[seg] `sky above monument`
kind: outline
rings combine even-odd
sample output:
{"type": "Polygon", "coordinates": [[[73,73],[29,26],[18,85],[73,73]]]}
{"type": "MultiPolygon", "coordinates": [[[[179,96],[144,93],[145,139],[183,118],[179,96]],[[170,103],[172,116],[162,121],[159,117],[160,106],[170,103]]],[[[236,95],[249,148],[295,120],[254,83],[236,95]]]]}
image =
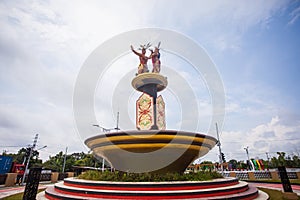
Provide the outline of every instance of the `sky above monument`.
{"type": "MultiPolygon", "coordinates": [[[[102,43],[119,34],[132,30],[151,27],[170,30],[181,33],[197,43],[204,49],[214,63],[221,77],[225,89],[226,111],[223,125],[220,125],[220,138],[226,159],[246,160],[245,147],[249,146],[249,154],[251,158],[267,159],[266,152],[270,157],[276,156],[276,152],[282,151],[290,155],[299,155],[300,151],[300,88],[299,72],[300,54],[300,1],[294,1],[199,1],[113,1],[0,1],[0,146],[1,151],[13,152],[32,143],[35,134],[39,133],[38,148],[47,144],[47,148],[40,150],[40,154],[44,161],[50,156],[68,148],[69,152],[89,151],[83,143],[85,135],[77,131],[73,115],[73,93],[78,74],[87,57],[102,43]]],[[[111,67],[101,79],[95,92],[95,108],[98,124],[109,129],[116,126],[116,112],[111,112],[112,92],[120,82],[120,75],[127,74],[138,67],[138,58],[133,54],[129,54],[131,41],[128,41],[128,54],[111,63],[111,67]]],[[[199,124],[196,131],[205,132],[210,121],[211,111],[211,99],[203,78],[194,75],[190,64],[164,51],[162,42],[162,64],[174,67],[187,81],[195,94],[190,101],[196,101],[198,106],[199,124]]],[[[178,101],[172,89],[162,93],[167,105],[167,129],[178,129],[183,120],[180,115],[182,107],[193,113],[195,107],[189,107],[178,101]]],[[[134,129],[135,111],[134,104],[138,95],[129,84],[123,88],[132,90],[128,102],[118,101],[118,107],[126,108],[133,124],[122,122],[122,111],[120,115],[120,129],[134,129]]],[[[217,147],[201,160],[217,161],[217,147]]],[[[169,84],[174,88],[181,86],[169,77],[169,84]]],[[[100,131],[90,123],[90,127],[96,134],[100,131]]],[[[195,123],[192,117],[185,119],[189,123],[195,123]]],[[[189,126],[181,128],[189,130],[189,126]]]]}

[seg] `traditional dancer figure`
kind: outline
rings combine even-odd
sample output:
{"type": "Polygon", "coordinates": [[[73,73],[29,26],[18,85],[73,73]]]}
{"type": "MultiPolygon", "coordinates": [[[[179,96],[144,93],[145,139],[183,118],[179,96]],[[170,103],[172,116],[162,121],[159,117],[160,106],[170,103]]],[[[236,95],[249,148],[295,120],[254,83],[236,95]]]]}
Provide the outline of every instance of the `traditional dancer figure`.
{"type": "Polygon", "coordinates": [[[153,69],[152,70],[153,73],[159,73],[160,71],[161,62],[160,61],[160,53],[159,51],[160,41],[157,47],[155,47],[154,51],[152,50],[150,50],[151,52],[150,58],[152,58],[153,69]]]}
{"type": "Polygon", "coordinates": [[[139,56],[140,62],[139,66],[138,67],[138,73],[136,74],[146,73],[144,72],[149,72],[149,70],[147,65],[148,59],[151,57],[147,57],[146,54],[146,49],[150,47],[151,46],[149,42],[147,45],[140,45],[141,47],[142,53],[140,53],[135,50],[134,49],[132,45],[131,44],[131,48],[132,52],[139,56]]]}

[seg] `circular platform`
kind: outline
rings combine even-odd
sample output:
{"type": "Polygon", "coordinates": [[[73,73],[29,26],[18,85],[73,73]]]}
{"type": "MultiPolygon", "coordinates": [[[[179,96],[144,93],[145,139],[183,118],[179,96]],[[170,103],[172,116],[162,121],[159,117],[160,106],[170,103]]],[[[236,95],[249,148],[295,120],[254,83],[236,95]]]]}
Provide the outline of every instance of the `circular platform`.
{"type": "Polygon", "coordinates": [[[147,85],[156,85],[157,89],[157,92],[161,91],[167,87],[168,81],[167,83],[167,78],[158,73],[141,73],[143,74],[138,74],[132,81],[132,87],[141,92],[143,92],[143,87],[147,85]]]}
{"type": "Polygon", "coordinates": [[[116,169],[120,171],[140,173],[145,172],[165,173],[166,172],[183,172],[189,164],[197,158],[205,155],[214,147],[217,141],[215,138],[200,133],[166,130],[154,131],[156,130],[138,131],[133,130],[129,131],[113,132],[95,136],[87,139],[85,143],[93,152],[97,156],[104,157],[116,169]]]}
{"type": "Polygon", "coordinates": [[[74,199],[78,200],[89,199],[146,199],[150,200],[157,199],[199,199],[203,200],[214,199],[232,199],[249,200],[256,199],[265,200],[269,198],[267,194],[248,184],[235,178],[224,178],[207,181],[188,181],[166,182],[119,182],[97,181],[84,180],[75,178],[69,178],[61,182],[57,183],[53,186],[49,186],[44,193],[43,193],[36,199],[49,199],[53,200],[68,199],[74,199]]]}

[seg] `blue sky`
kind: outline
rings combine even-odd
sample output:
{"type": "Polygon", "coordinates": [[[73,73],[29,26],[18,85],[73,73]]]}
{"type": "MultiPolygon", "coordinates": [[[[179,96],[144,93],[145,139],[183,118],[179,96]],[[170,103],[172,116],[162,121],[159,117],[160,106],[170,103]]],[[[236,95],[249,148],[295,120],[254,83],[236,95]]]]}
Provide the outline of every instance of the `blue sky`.
{"type": "MultiPolygon", "coordinates": [[[[14,146],[22,147],[32,143],[35,133],[40,133],[39,146],[49,145],[46,149],[41,150],[41,157],[45,159],[68,146],[71,152],[88,151],[77,131],[73,116],[72,99],[75,82],[83,63],[94,49],[113,36],[136,29],[152,27],[172,30],[187,36],[203,47],[214,63],[221,76],[225,90],[226,104],[226,114],[221,133],[222,148],[227,159],[246,160],[244,147],[249,146],[250,157],[266,158],[266,151],[273,157],[279,151],[285,151],[291,155],[300,153],[300,135],[299,94],[300,32],[300,1],[294,1],[208,1],[133,1],[119,1],[26,1],[22,2],[12,1],[0,1],[0,10],[0,151],[15,152],[14,146]]],[[[97,116],[99,123],[106,127],[114,127],[116,119],[109,109],[103,108],[102,105],[110,106],[112,94],[103,98],[103,92],[109,94],[110,90],[118,84],[118,78],[111,78],[109,82],[99,83],[98,90],[95,95],[97,116]]],[[[198,131],[205,132],[211,113],[210,95],[201,79],[197,84],[193,81],[189,83],[195,92],[201,116],[198,131]]],[[[169,90],[162,94],[166,96],[168,128],[177,130],[180,111],[176,96],[169,90]]],[[[166,65],[171,65],[189,80],[197,80],[188,64],[165,53],[162,58],[166,65]]],[[[112,73],[126,74],[131,70],[135,69],[137,61],[135,55],[129,54],[116,61],[112,66],[112,73]],[[118,66],[128,64],[128,68],[118,66]]],[[[129,103],[125,106],[134,122],[134,108],[132,104],[138,95],[132,91],[129,103]]],[[[217,148],[214,148],[204,159],[217,161],[217,148]]],[[[119,124],[122,124],[122,112],[119,124]]]]}

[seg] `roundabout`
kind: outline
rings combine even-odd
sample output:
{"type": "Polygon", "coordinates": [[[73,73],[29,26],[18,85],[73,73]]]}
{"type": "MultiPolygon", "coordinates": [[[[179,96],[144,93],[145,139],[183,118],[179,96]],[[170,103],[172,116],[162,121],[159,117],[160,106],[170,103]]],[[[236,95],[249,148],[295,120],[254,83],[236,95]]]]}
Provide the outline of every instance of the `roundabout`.
{"type": "Polygon", "coordinates": [[[44,194],[47,199],[57,200],[60,199],[73,199],[77,200],[90,199],[204,199],[248,199],[268,199],[268,195],[247,183],[234,178],[226,178],[216,179],[209,181],[202,181],[156,182],[116,182],[96,181],[92,181],[73,178],[68,178],[63,181],[65,182],[56,183],[53,187],[48,187],[44,194]]]}
{"type": "MultiPolygon", "coordinates": [[[[103,133],[90,137],[85,140],[85,144],[92,150],[96,158],[104,158],[111,166],[115,170],[125,175],[129,173],[146,173],[160,175],[168,173],[176,173],[183,174],[185,170],[194,160],[207,154],[218,142],[216,138],[202,133],[166,129],[165,103],[162,96],[157,94],[166,88],[168,84],[167,77],[160,74],[160,62],[159,43],[153,52],[150,48],[151,54],[146,56],[146,50],[152,45],[141,45],[140,52],[136,51],[132,45],[131,51],[139,57],[138,73],[133,78],[131,84],[135,90],[142,93],[136,101],[136,130],[125,130],[113,132],[103,133]],[[151,73],[146,62],[151,58],[153,67],[151,73]]],[[[231,177],[229,178],[220,178],[207,181],[166,181],[158,182],[154,181],[150,182],[102,181],[94,181],[77,178],[67,178],[62,182],[56,183],[53,187],[48,187],[44,194],[47,199],[146,199],[247,199],[259,199],[263,200],[268,199],[268,195],[251,186],[247,183],[231,177]]]]}

